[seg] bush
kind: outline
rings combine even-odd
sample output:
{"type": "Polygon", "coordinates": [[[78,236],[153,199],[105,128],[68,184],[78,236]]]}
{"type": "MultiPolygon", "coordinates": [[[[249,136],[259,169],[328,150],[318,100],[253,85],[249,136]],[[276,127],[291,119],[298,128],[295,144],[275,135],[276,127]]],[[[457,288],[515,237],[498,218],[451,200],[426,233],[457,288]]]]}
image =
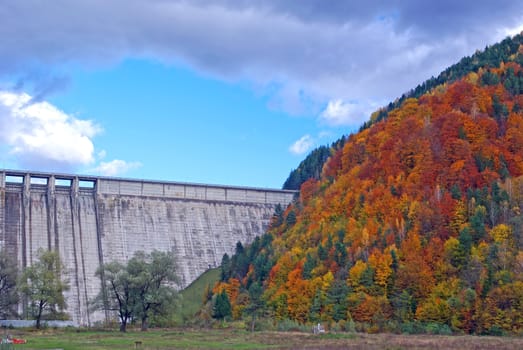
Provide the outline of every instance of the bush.
{"type": "Polygon", "coordinates": [[[240,320],[236,320],[238,321],[233,321],[229,323],[229,327],[233,329],[240,330],[246,330],[250,328],[247,326],[247,322],[240,320]]]}
{"type": "Polygon", "coordinates": [[[269,319],[261,318],[262,319],[257,319],[255,323],[255,331],[272,331],[277,330],[273,321],[269,319]]]}
{"type": "Polygon", "coordinates": [[[490,327],[487,333],[488,335],[497,336],[502,336],[504,335],[504,331],[503,330],[500,326],[496,325],[494,325],[490,327]]]}
{"type": "Polygon", "coordinates": [[[352,333],[356,331],[356,326],[353,320],[347,320],[349,321],[343,320],[338,321],[338,322],[331,325],[331,330],[337,332],[352,332],[352,333]]]}
{"type": "Polygon", "coordinates": [[[440,335],[452,335],[453,333],[452,329],[446,324],[445,324],[440,327],[439,332],[440,335]]]}
{"type": "Polygon", "coordinates": [[[452,331],[448,325],[446,324],[432,323],[428,323],[425,328],[426,332],[426,333],[430,334],[439,335],[451,335],[452,331]]]}
{"type": "Polygon", "coordinates": [[[403,334],[421,334],[425,333],[425,329],[424,329],[423,325],[418,322],[405,322],[407,323],[402,323],[400,327],[402,335],[403,334]]]}
{"type": "Polygon", "coordinates": [[[309,332],[311,331],[309,326],[304,325],[292,320],[285,319],[277,323],[277,330],[280,331],[292,331],[309,332]]]}
{"type": "Polygon", "coordinates": [[[355,322],[351,319],[345,323],[345,331],[353,333],[357,332],[356,331],[356,327],[355,322]]]}
{"type": "Polygon", "coordinates": [[[402,334],[402,324],[397,321],[393,320],[388,320],[384,325],[382,331],[388,333],[402,334]]]}
{"type": "Polygon", "coordinates": [[[371,329],[371,325],[370,323],[362,322],[358,322],[356,323],[355,324],[355,329],[357,332],[368,333],[369,333],[370,327],[371,329]]]}

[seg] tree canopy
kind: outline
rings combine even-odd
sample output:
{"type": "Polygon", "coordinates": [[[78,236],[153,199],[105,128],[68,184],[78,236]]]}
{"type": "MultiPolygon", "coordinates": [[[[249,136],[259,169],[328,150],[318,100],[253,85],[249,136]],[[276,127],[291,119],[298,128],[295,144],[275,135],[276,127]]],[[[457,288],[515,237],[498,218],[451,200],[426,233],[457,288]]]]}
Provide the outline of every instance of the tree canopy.
{"type": "Polygon", "coordinates": [[[24,270],[20,278],[18,287],[20,291],[28,301],[28,314],[36,320],[36,328],[40,328],[42,317],[47,313],[55,316],[67,308],[63,293],[69,289],[68,284],[61,279],[61,272],[64,268],[58,252],[54,251],[45,251],[41,249],[38,252],[38,260],[34,262],[24,270]]]}
{"type": "Polygon", "coordinates": [[[262,285],[265,312],[280,320],[290,319],[299,323],[326,322],[339,326],[350,321],[362,330],[408,331],[422,327],[429,332],[450,332],[484,334],[520,333],[523,328],[523,267],[523,99],[520,80],[523,76],[522,37],[516,36],[466,60],[445,73],[449,78],[421,94],[416,93],[389,108],[382,117],[374,116],[371,123],[346,139],[342,147],[335,149],[323,165],[320,177],[308,179],[301,184],[299,198],[290,206],[276,215],[267,234],[231,257],[220,281],[213,290],[215,294],[226,291],[231,303],[233,319],[248,315],[250,285],[262,285]]]}
{"type": "Polygon", "coordinates": [[[120,321],[120,331],[125,332],[128,324],[133,318],[141,319],[141,328],[144,332],[148,327],[148,321],[152,315],[158,315],[166,311],[169,304],[173,302],[176,294],[174,287],[178,281],[174,253],[155,251],[147,254],[139,250],[125,265],[119,262],[109,262],[100,267],[97,271],[103,282],[103,287],[96,299],[96,306],[109,312],[116,312],[120,321]]]}

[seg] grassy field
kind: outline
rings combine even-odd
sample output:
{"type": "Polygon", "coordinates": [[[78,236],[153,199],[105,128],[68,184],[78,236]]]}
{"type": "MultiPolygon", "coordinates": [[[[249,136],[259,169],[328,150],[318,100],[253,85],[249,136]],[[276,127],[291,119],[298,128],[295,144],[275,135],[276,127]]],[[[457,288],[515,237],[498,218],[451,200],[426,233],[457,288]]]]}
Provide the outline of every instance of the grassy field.
{"type": "Polygon", "coordinates": [[[133,331],[123,334],[118,332],[61,330],[31,331],[21,331],[13,330],[11,335],[25,338],[28,342],[24,345],[15,345],[14,349],[56,349],[71,350],[82,349],[105,350],[134,349],[153,350],[184,349],[388,349],[392,350],[409,349],[523,349],[523,338],[495,337],[408,335],[378,334],[373,335],[365,334],[330,334],[316,335],[294,332],[253,332],[230,330],[195,330],[175,329],[173,330],[155,330],[143,333],[137,331],[133,331]]]}

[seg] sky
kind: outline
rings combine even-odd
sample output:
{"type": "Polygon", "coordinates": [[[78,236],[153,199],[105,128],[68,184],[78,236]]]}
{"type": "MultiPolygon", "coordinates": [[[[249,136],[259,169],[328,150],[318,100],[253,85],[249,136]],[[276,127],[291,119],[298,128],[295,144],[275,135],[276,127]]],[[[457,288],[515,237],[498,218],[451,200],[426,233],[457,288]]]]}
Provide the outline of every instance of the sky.
{"type": "Polygon", "coordinates": [[[288,175],[313,148],[331,143],[340,137],[356,131],[371,113],[467,55],[523,30],[523,3],[519,0],[473,1],[438,0],[336,1],[314,0],[52,0],[0,0],[0,168],[241,186],[280,188],[288,175]]]}

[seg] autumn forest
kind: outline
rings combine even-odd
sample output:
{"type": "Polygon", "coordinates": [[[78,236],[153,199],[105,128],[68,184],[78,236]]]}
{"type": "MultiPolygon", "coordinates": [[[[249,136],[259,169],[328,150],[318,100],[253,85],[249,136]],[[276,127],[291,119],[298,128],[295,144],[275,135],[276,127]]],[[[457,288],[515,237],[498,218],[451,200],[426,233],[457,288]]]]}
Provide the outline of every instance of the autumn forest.
{"type": "Polygon", "coordinates": [[[388,106],[374,113],[361,130],[346,137],[320,154],[317,169],[300,181],[300,192],[293,204],[275,211],[269,232],[249,246],[237,245],[234,256],[223,256],[220,281],[209,293],[209,300],[227,307],[218,317],[287,320],[306,325],[320,323],[341,329],[353,328],[371,333],[379,331],[490,334],[521,334],[523,330],[523,69],[523,38],[516,36],[477,53],[448,69],[443,77],[433,78],[388,106]]]}

